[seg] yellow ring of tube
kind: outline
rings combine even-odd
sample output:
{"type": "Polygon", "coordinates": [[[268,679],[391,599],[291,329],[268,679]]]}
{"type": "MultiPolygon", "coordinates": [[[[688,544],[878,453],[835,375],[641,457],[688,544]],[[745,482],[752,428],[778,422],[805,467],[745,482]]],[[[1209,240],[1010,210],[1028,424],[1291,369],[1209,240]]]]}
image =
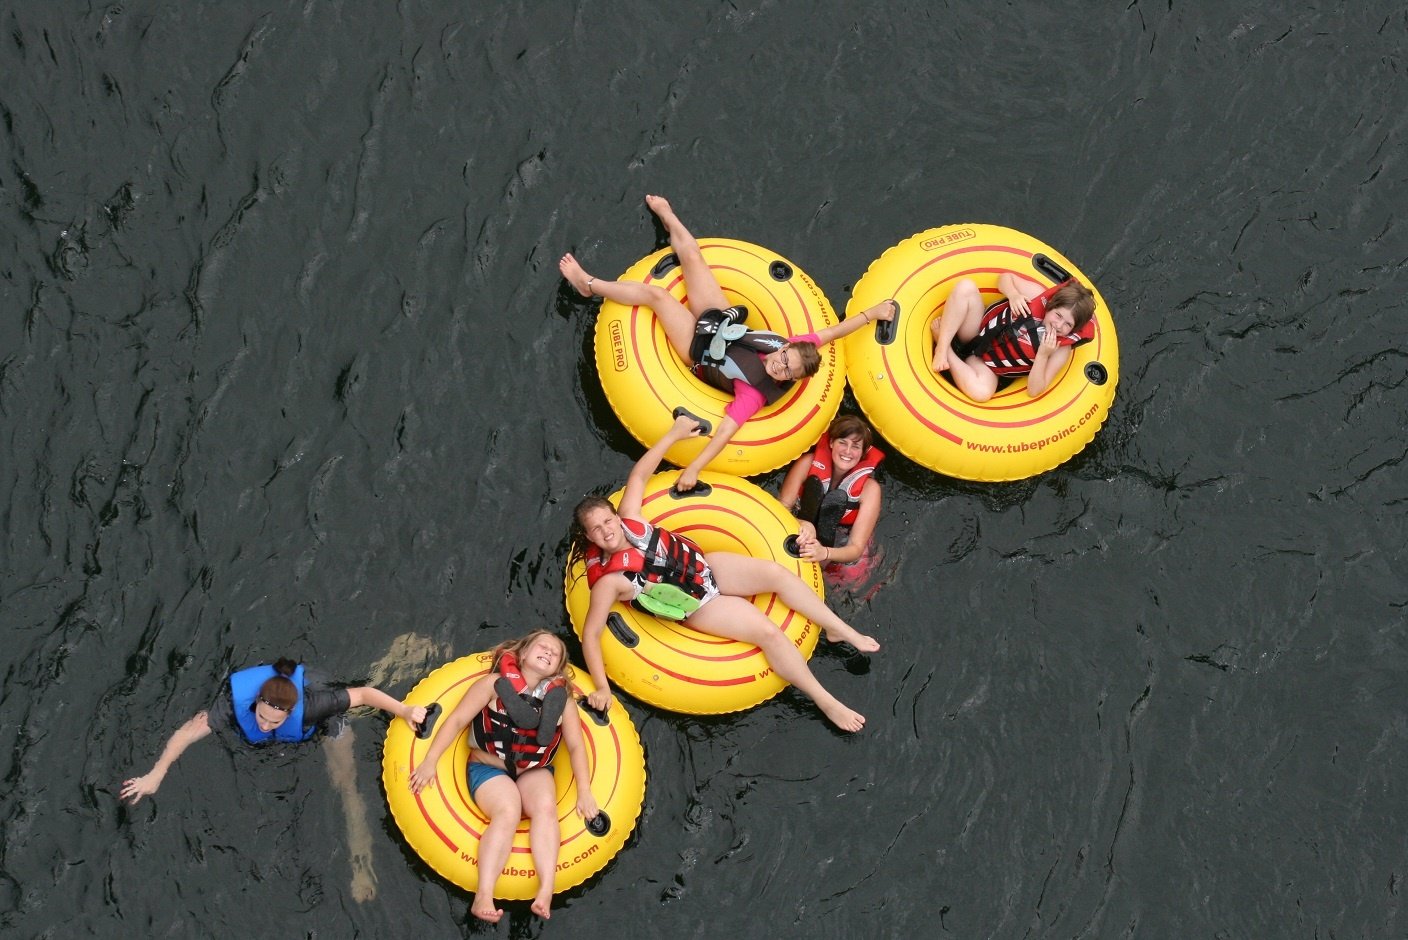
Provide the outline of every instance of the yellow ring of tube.
{"type": "MultiPolygon", "coordinates": [[[[653,312],[647,307],[604,301],[597,318],[595,340],[598,375],[607,399],[627,430],[646,447],[661,439],[672,424],[674,409],[681,406],[717,428],[733,396],[698,380],[673,349],[653,312]]],[[[787,337],[815,332],[839,322],[823,292],[802,270],[775,253],[743,241],[713,238],[700,240],[701,251],[730,303],[746,305],[750,312],[746,325],[753,330],[769,330],[787,337]]],[[[767,472],[792,460],[820,436],[838,411],[844,391],[845,364],[839,342],[820,347],[821,365],[817,375],[796,382],[778,402],[763,408],[740,429],[726,448],[709,463],[708,469],[744,476],[767,472]]],[[[676,264],[657,272],[657,265],[673,253],[663,248],[630,267],[619,279],[661,286],[684,303],[685,289],[681,268],[676,264]]],[[[708,442],[703,436],[679,441],[665,456],[675,466],[686,466],[708,442]]]]}
{"type": "Polygon", "coordinates": [[[856,284],[847,315],[893,297],[901,306],[895,342],[881,346],[874,331],[861,331],[847,338],[848,377],[859,404],[880,433],[906,456],[931,469],[956,478],[981,481],[1017,480],[1047,471],[1075,455],[1089,443],[1108,416],[1118,379],[1117,337],[1108,306],[1093,283],[1065,257],[1033,237],[996,225],[962,224],[924,230],[886,251],[856,284]],[[931,370],[934,343],[929,327],[938,317],[952,287],[961,277],[975,280],[988,303],[1001,298],[996,287],[998,276],[1008,270],[1047,284],[1055,283],[1032,264],[1035,256],[1046,255],[1095,292],[1095,339],[1073,349],[1069,364],[1046,391],[1034,398],[1027,396],[1025,376],[1015,379],[986,403],[976,404],[931,370]]]}
{"type": "MultiPolygon", "coordinates": [[[[788,684],[774,674],[760,648],[693,630],[683,623],[663,620],[618,602],[611,611],[640,642],[629,649],[610,627],[602,631],[601,647],[609,680],[640,700],[671,711],[695,714],[719,714],[745,710],[770,699],[788,684]]],[[[820,566],[791,556],[785,548],[786,537],[798,534],[798,523],[770,494],[746,480],[706,471],[699,479],[711,487],[710,495],[672,496],[673,474],[657,474],[648,482],[642,508],[645,520],[691,539],[706,552],[727,551],[774,560],[798,576],[820,597],[825,598],[820,566]]],[[[753,604],[779,626],[807,659],[812,656],[820,630],[808,619],[783,606],[773,594],[753,597],[753,604]]],[[[580,561],[566,573],[565,586],[567,608],[575,631],[581,636],[591,595],[580,561]]],[[[610,497],[618,506],[622,490],[610,497]]]]}
{"type": "MultiPolygon", "coordinates": [[[[411,848],[441,876],[470,892],[477,890],[478,841],[488,820],[470,798],[467,767],[470,750],[467,733],[462,733],[437,762],[437,781],[417,795],[408,788],[409,774],[434,739],[420,740],[403,721],[392,721],[385,738],[382,780],[392,815],[411,848]]],[[[605,727],[584,709],[581,715],[593,796],[610,818],[611,827],[602,837],[592,835],[576,812],[577,792],[565,745],[560,745],[553,762],[562,843],[554,879],[554,894],[575,887],[603,868],[620,851],[636,825],[643,803],[645,784],[644,752],[637,732],[625,708],[613,700],[605,727]]],[[[409,705],[441,704],[443,720],[475,681],[490,672],[490,652],[467,655],[439,667],[419,682],[405,700],[409,705]]],[[[508,862],[496,886],[495,897],[507,900],[532,900],[539,884],[529,847],[527,819],[518,825],[508,862]]],[[[573,693],[584,695],[596,689],[583,669],[574,669],[573,693]]]]}

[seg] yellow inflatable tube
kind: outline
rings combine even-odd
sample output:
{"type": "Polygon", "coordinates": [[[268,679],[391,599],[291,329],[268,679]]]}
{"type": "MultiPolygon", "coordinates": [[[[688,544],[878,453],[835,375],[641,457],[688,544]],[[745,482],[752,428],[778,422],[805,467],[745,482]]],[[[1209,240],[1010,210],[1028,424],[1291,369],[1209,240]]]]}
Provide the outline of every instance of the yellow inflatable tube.
{"type": "MultiPolygon", "coordinates": [[[[645,771],[642,744],[629,716],[615,700],[604,717],[580,708],[593,795],[610,822],[606,832],[596,836],[576,813],[577,784],[572,775],[565,745],[559,747],[553,765],[562,842],[554,877],[554,893],[575,887],[603,868],[620,851],[638,821],[644,797],[645,771]]],[[[434,738],[420,739],[402,722],[392,722],[385,739],[382,780],[392,815],[411,848],[441,876],[472,893],[477,889],[478,840],[489,821],[469,796],[467,763],[471,749],[465,733],[439,758],[436,783],[416,795],[409,790],[409,776],[434,738]]],[[[452,710],[475,680],[487,674],[491,665],[490,652],[468,655],[441,666],[417,684],[405,701],[413,705],[440,704],[443,715],[452,710]]],[[[507,865],[497,884],[496,897],[507,900],[532,900],[539,882],[528,844],[528,821],[520,822],[507,865]]],[[[574,669],[573,696],[584,696],[596,689],[585,670],[574,669]]]]}
{"type": "Polygon", "coordinates": [[[857,283],[847,311],[849,316],[890,297],[901,305],[895,329],[858,332],[846,338],[848,377],[859,405],[882,435],[908,457],[929,468],[952,477],[981,481],[1006,481],[1033,476],[1061,464],[1087,446],[1108,416],[1118,379],[1118,348],[1111,312],[1094,284],[1060,253],[1032,237],[1002,226],[962,223],[923,231],[886,251],[857,283]],[[987,402],[977,405],[932,370],[933,340],[930,330],[955,282],[966,277],[975,281],[989,303],[1001,298],[995,285],[1001,272],[1019,273],[1048,286],[1070,274],[1092,289],[1096,299],[1094,340],[1073,349],[1070,364],[1045,392],[1029,398],[1024,377],[1014,380],[987,402]]]}
{"type": "MultiPolygon", "coordinates": [[[[672,711],[695,714],[718,714],[744,710],[768,700],[787,685],[774,674],[759,648],[699,632],[679,622],[662,620],[626,605],[616,604],[602,636],[602,653],[610,682],[644,702],[672,711]]],[[[746,480],[706,471],[699,478],[709,491],[677,495],[672,491],[673,474],[657,474],[649,481],[642,505],[645,520],[695,541],[705,551],[728,551],[775,560],[796,574],[820,596],[825,596],[820,567],[790,555],[787,538],[798,533],[797,521],[770,494],[746,480]]],[[[782,629],[807,659],[815,649],[820,629],[809,620],[782,605],[773,594],[755,596],[752,603],[782,629]]],[[[566,605],[575,630],[581,636],[591,595],[580,561],[565,573],[566,605]]],[[[621,490],[610,498],[619,505],[621,490]]]]}
{"type": "MultiPolygon", "coordinates": [[[[628,431],[646,447],[659,440],[672,425],[674,410],[681,406],[716,429],[732,396],[697,379],[673,349],[651,309],[604,300],[598,315],[594,340],[599,380],[610,404],[628,431]]],[[[744,305],[751,311],[745,326],[789,336],[817,332],[838,322],[830,303],[815,282],[792,263],[767,249],[742,241],[715,238],[699,240],[702,252],[730,303],[744,305]]],[[[839,342],[820,347],[821,367],[816,375],[796,383],[779,401],[762,409],[740,429],[731,442],[709,465],[708,469],[744,476],[767,472],[794,459],[824,431],[839,409],[845,385],[845,364],[839,342]]],[[[683,303],[687,298],[681,269],[669,249],[661,249],[632,266],[619,279],[660,285],[683,303]]],[[[686,466],[708,442],[702,436],[678,442],[665,457],[676,466],[686,466]]]]}

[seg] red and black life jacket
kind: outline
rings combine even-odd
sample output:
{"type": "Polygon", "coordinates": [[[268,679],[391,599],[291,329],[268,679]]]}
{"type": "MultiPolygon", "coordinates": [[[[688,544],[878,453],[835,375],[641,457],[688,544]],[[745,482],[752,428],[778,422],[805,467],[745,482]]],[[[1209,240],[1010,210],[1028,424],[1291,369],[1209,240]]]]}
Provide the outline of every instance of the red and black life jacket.
{"type": "Polygon", "coordinates": [[[545,681],[530,690],[513,653],[504,652],[496,665],[501,677],[495,682],[496,696],[474,720],[472,727],[475,746],[502,759],[509,776],[515,779],[522,773],[551,763],[561,739],[560,719],[568,697],[565,680],[559,678],[545,681]]]}
{"type": "MultiPolygon", "coordinates": [[[[1063,286],[1065,282],[1048,288],[1039,295],[1028,300],[1029,316],[1013,316],[1006,297],[986,307],[976,337],[956,350],[964,357],[976,355],[994,372],[1000,376],[1026,375],[1031,371],[1041,340],[1040,326],[1050,297],[1063,286]]],[[[1094,339],[1095,327],[1093,317],[1074,333],[1060,336],[1057,341],[1059,347],[1076,347],[1094,339]]]]}
{"type": "Polygon", "coordinates": [[[815,526],[818,538],[826,547],[841,547],[836,539],[843,534],[839,529],[847,529],[855,523],[859,513],[861,493],[867,480],[871,477],[884,458],[884,452],[874,445],[869,448],[855,467],[833,487],[832,483],[833,471],[829,436],[823,433],[817,444],[803,487],[803,495],[801,500],[803,516],[815,526]]]}
{"type": "Polygon", "coordinates": [[[646,582],[670,584],[701,600],[709,595],[709,584],[706,578],[709,569],[702,550],[688,538],[672,533],[661,527],[622,518],[622,526],[632,547],[605,556],[599,547],[592,545],[587,548],[584,558],[589,587],[594,586],[602,576],[612,573],[624,573],[639,585],[646,582]],[[634,526],[642,526],[644,531],[633,531],[634,526]]]}

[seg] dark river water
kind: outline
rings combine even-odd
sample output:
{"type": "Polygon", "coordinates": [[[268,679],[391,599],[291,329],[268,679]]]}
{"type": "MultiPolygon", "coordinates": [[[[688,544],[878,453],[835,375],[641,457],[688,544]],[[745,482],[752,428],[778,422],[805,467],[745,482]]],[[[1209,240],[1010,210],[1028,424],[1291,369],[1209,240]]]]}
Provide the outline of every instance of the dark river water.
{"type": "Polygon", "coordinates": [[[1111,419],[1081,456],[1040,478],[997,486],[954,481],[893,458],[879,534],[896,571],[878,596],[838,606],[886,646],[866,664],[823,648],[812,662],[823,682],[870,717],[864,734],[842,737],[795,691],[741,715],[694,719],[627,702],[646,744],[650,785],[636,837],[602,874],[559,899],[547,929],[519,904],[491,935],[762,937],[1405,937],[1405,679],[1408,236],[1408,16],[1400,2],[697,3],[66,3],[0,3],[0,520],[0,776],[0,931],[10,936],[425,937],[473,933],[467,898],[406,850],[380,790],[381,716],[353,722],[375,897],[354,896],[348,825],[321,747],[249,755],[207,740],[185,754],[156,796],[128,810],[115,795],[234,667],[287,654],[402,695],[432,665],[543,625],[570,635],[561,592],[569,508],[587,491],[616,489],[639,452],[596,388],[591,308],[563,289],[554,262],[567,249],[610,276],[662,244],[641,196],[664,192],[694,231],[766,244],[812,274],[839,310],[871,260],[916,230],[964,220],[1010,225],[1056,246],[1097,282],[1118,323],[1122,369],[1111,419]]]}

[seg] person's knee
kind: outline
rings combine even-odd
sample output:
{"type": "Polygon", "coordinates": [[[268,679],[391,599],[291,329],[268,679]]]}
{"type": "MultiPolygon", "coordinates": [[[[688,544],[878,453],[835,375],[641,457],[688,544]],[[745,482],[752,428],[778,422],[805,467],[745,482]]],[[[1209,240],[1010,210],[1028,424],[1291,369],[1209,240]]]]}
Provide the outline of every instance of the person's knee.
{"type": "Polygon", "coordinates": [[[963,391],[974,403],[984,403],[990,400],[996,392],[997,383],[996,378],[985,366],[978,366],[975,370],[980,369],[988,374],[974,376],[967,384],[963,391]]]}
{"type": "Polygon", "coordinates": [[[523,800],[522,815],[528,818],[557,818],[557,805],[554,792],[550,793],[536,794],[523,800]]]}
{"type": "Polygon", "coordinates": [[[791,585],[794,581],[801,582],[800,578],[777,561],[767,560],[764,567],[760,570],[764,573],[768,584],[775,592],[791,585]]]}
{"type": "Polygon", "coordinates": [[[656,285],[644,285],[648,294],[648,298],[647,305],[654,309],[658,306],[660,302],[669,300],[672,296],[665,289],[656,285]]]}
{"type": "Polygon", "coordinates": [[[780,639],[786,640],[786,634],[767,615],[744,599],[733,618],[737,639],[764,648],[780,639]]]}
{"type": "Polygon", "coordinates": [[[489,817],[491,824],[507,824],[511,823],[516,826],[518,820],[523,818],[523,802],[515,787],[511,792],[496,795],[496,799],[479,804],[489,817]]]}
{"type": "Polygon", "coordinates": [[[771,661],[775,660],[778,654],[784,652],[789,648],[793,648],[791,639],[778,627],[769,620],[766,628],[760,628],[753,642],[762,650],[765,656],[771,661]]]}

